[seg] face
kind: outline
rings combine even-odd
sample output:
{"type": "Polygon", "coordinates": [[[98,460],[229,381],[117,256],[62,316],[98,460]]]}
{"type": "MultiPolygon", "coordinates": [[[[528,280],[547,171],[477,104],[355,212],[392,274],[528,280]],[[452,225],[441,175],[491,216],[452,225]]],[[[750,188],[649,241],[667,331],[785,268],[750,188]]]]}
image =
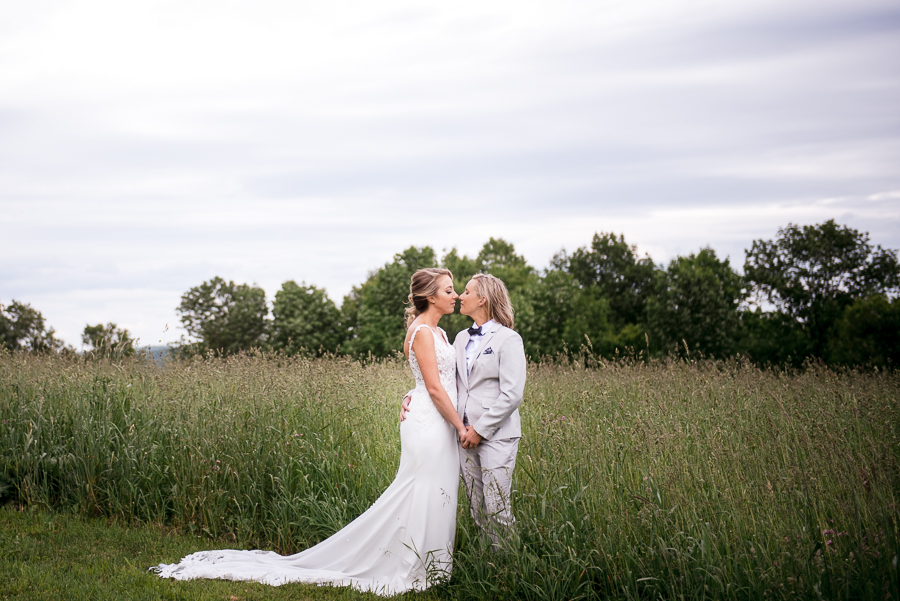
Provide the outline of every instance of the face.
{"type": "Polygon", "coordinates": [[[467,316],[473,315],[480,307],[484,305],[486,299],[479,296],[478,297],[476,284],[474,280],[470,280],[467,284],[463,293],[460,297],[460,313],[467,316]]]}
{"type": "Polygon", "coordinates": [[[436,295],[428,299],[434,301],[434,306],[444,314],[450,314],[454,312],[456,305],[456,301],[458,297],[453,287],[452,279],[448,276],[444,275],[439,278],[438,283],[438,289],[436,295]]]}

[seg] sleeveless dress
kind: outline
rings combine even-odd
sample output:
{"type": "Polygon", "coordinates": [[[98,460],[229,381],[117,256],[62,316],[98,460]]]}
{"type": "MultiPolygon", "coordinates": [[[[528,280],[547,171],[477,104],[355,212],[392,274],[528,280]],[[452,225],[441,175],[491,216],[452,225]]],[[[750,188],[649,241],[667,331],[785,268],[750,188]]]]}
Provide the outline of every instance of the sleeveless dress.
{"type": "MultiPolygon", "coordinates": [[[[410,341],[409,363],[415,376],[416,387],[412,394],[411,411],[400,425],[401,455],[397,474],[392,483],[368,510],[328,539],[298,554],[285,556],[269,551],[218,550],[198,552],[187,556],[176,564],[164,564],[151,568],[161,576],[183,580],[206,578],[255,581],[276,586],[291,582],[300,582],[344,586],[388,596],[411,590],[421,590],[450,575],[455,532],[459,475],[457,432],[438,412],[428,392],[411,344],[423,324],[414,331],[410,341]]],[[[441,383],[452,400],[456,400],[456,353],[442,330],[434,333],[436,357],[441,383]]]]}

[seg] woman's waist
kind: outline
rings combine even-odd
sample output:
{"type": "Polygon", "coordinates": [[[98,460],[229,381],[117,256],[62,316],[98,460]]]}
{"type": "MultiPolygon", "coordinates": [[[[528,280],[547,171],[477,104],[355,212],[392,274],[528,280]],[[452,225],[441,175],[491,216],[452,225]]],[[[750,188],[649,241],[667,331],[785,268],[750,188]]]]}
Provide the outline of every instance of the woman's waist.
{"type": "MultiPolygon", "coordinates": [[[[457,397],[456,381],[452,382],[442,382],[442,386],[454,404],[456,403],[457,397]]],[[[430,394],[425,383],[418,383],[412,393],[412,396],[419,397],[425,397],[430,398],[430,394]]]]}

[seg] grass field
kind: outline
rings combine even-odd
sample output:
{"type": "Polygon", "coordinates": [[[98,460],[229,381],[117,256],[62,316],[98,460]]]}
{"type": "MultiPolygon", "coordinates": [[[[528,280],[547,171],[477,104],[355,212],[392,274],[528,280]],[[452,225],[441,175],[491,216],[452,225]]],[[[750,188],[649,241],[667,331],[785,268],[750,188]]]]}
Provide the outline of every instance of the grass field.
{"type": "Polygon", "coordinates": [[[157,562],[160,557],[179,557],[195,550],[200,546],[205,548],[233,546],[221,541],[210,541],[158,526],[138,525],[123,526],[119,521],[29,508],[22,511],[8,506],[0,509],[0,600],[119,601],[123,600],[220,601],[358,601],[379,599],[376,595],[358,593],[351,590],[295,584],[275,588],[255,583],[201,580],[185,582],[163,580],[147,570],[147,566],[157,562]]]}
{"type": "MultiPolygon", "coordinates": [[[[578,361],[531,365],[522,411],[524,434],[520,447],[515,502],[519,538],[512,553],[497,556],[479,547],[462,499],[453,579],[428,593],[443,599],[706,598],[899,598],[897,497],[900,485],[900,376],[890,373],[837,372],[814,366],[802,372],[763,371],[742,362],[604,362],[587,366],[578,361]]],[[[76,528],[115,528],[134,541],[128,552],[112,550],[105,564],[113,572],[131,552],[144,565],[172,561],[191,551],[225,545],[295,552],[325,538],[364,510],[392,480],[399,459],[398,400],[413,378],[401,361],[361,363],[339,358],[311,359],[256,355],[156,365],[151,362],[85,362],[81,359],[1,354],[0,363],[0,496],[39,512],[4,511],[3,533],[59,520],[76,528]],[[189,536],[168,542],[172,528],[189,536]],[[76,520],[70,512],[103,520],[76,520]]],[[[181,583],[147,580],[142,572],[127,586],[148,587],[148,598],[200,598],[210,590],[227,599],[235,583],[181,583]]],[[[6,596],[21,595],[14,582],[32,582],[22,567],[30,551],[3,541],[6,596]]],[[[301,595],[345,594],[303,586],[301,595]]],[[[108,578],[131,578],[125,567],[108,578]]]]}

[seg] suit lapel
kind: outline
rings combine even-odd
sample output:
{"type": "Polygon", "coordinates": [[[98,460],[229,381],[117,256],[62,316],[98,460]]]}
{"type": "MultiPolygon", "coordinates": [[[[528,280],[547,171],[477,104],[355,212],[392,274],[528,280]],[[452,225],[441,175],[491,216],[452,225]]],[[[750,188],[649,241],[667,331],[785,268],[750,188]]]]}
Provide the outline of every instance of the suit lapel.
{"type": "Polygon", "coordinates": [[[455,343],[459,344],[457,351],[457,371],[461,374],[462,379],[468,389],[468,378],[465,349],[470,337],[467,331],[463,329],[457,336],[455,343]]]}
{"type": "Polygon", "coordinates": [[[473,357],[471,369],[473,368],[480,357],[484,349],[488,348],[488,344],[502,326],[496,322],[492,327],[489,333],[482,337],[480,344],[476,350],[475,356],[473,357]]]}

